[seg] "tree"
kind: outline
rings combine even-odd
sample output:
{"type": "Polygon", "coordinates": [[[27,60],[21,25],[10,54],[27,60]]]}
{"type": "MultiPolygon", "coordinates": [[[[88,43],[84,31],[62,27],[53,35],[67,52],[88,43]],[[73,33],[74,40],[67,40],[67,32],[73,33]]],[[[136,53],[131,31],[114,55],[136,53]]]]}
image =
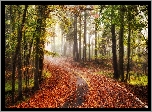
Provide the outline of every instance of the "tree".
{"type": "Polygon", "coordinates": [[[97,23],[95,23],[95,61],[97,61],[97,23]]]}
{"type": "Polygon", "coordinates": [[[123,66],[124,60],[124,43],[123,45],[124,37],[123,39],[124,33],[124,19],[125,7],[126,6],[122,5],[120,7],[120,27],[119,42],[119,74],[121,77],[121,81],[124,81],[124,64],[123,66]]]}
{"type": "Polygon", "coordinates": [[[46,18],[48,17],[48,13],[46,13],[47,9],[47,6],[45,5],[41,5],[40,10],[42,18],[41,29],[40,41],[39,50],[39,82],[41,82],[42,78],[43,63],[44,57],[44,45],[45,35],[46,29],[45,31],[46,25],[46,18]]]}
{"type": "Polygon", "coordinates": [[[115,29],[115,24],[113,16],[114,17],[113,13],[114,15],[114,8],[113,10],[114,6],[112,6],[111,11],[111,26],[112,40],[112,46],[113,60],[113,64],[114,74],[114,78],[117,79],[119,78],[118,70],[117,61],[116,48],[116,42],[115,29]]]}
{"type": "Polygon", "coordinates": [[[16,61],[14,60],[17,60],[17,54],[14,53],[19,51],[16,50],[15,52],[15,50],[17,46],[16,37],[14,35],[15,33],[14,32],[16,31],[16,27],[15,22],[16,24],[17,19],[15,19],[15,16],[19,14],[15,13],[17,12],[16,9],[17,11],[17,6],[13,5],[6,5],[5,8],[5,18],[6,16],[5,21],[5,43],[6,41],[5,48],[5,72],[7,68],[10,72],[11,69],[11,75],[12,85],[11,83],[12,89],[12,103],[14,103],[15,82],[15,77],[16,61]]]}
{"type": "Polygon", "coordinates": [[[80,27],[79,34],[79,61],[81,61],[81,13],[80,11],[79,20],[80,27]]]}
{"type": "Polygon", "coordinates": [[[85,12],[84,17],[84,35],[83,48],[83,61],[86,61],[86,19],[87,13],[85,9],[84,14],[85,12]]]}
{"type": "Polygon", "coordinates": [[[74,18],[74,45],[73,50],[74,52],[73,57],[75,61],[78,61],[78,50],[77,37],[77,15],[75,13],[74,18]]]}
{"type": "Polygon", "coordinates": [[[41,6],[36,6],[38,19],[37,20],[37,21],[36,36],[35,34],[36,38],[35,42],[36,40],[35,45],[36,52],[35,55],[35,64],[34,79],[34,89],[37,90],[39,89],[39,51],[40,37],[39,37],[41,34],[41,27],[42,21],[41,16],[42,18],[41,11],[41,6]]]}
{"type": "Polygon", "coordinates": [[[128,60],[127,65],[127,72],[125,82],[127,82],[129,76],[130,66],[130,43],[131,29],[131,6],[128,6],[128,43],[127,47],[128,45],[127,56],[128,60]]]}
{"type": "Polygon", "coordinates": [[[14,99],[15,85],[15,71],[17,58],[18,56],[18,62],[19,60],[18,65],[18,69],[19,73],[18,71],[19,83],[19,91],[18,89],[19,93],[19,100],[22,96],[22,82],[21,67],[20,51],[22,36],[22,29],[23,31],[25,21],[26,13],[28,6],[29,5],[25,5],[24,14],[23,12],[23,17],[22,22],[20,27],[19,25],[18,34],[18,39],[17,37],[18,42],[16,48],[13,60],[13,64],[12,77],[12,103],[14,103],[14,99]]]}

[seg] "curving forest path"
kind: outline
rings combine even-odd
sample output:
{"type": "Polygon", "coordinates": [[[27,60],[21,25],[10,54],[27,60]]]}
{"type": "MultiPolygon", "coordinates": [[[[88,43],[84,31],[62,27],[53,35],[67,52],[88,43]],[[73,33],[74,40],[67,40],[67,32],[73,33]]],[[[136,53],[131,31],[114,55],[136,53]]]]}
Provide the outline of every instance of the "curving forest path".
{"type": "Polygon", "coordinates": [[[42,84],[40,86],[40,90],[36,91],[34,95],[29,98],[28,100],[21,103],[17,105],[11,107],[26,108],[148,108],[148,106],[139,99],[128,90],[126,88],[124,84],[117,81],[113,79],[105,77],[105,76],[97,74],[98,73],[98,69],[94,68],[93,67],[89,69],[85,67],[80,66],[80,64],[76,62],[72,61],[72,59],[70,58],[53,58],[50,56],[45,56],[44,64],[44,68],[52,73],[51,77],[44,80],[42,84]]]}

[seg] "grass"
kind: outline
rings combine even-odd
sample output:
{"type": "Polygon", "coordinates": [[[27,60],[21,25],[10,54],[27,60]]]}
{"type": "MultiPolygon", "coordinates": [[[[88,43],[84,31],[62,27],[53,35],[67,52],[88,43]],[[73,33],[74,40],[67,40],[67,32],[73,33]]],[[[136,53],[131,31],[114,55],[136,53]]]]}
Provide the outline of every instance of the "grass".
{"type": "MultiPolygon", "coordinates": [[[[12,85],[11,87],[12,83],[11,80],[7,80],[5,83],[5,106],[8,107],[11,105],[11,95],[12,85]]],[[[42,78],[45,78],[43,79],[51,77],[51,73],[49,71],[43,70],[42,73],[42,78]]],[[[15,85],[15,96],[19,95],[18,94],[18,81],[16,78],[15,85]]],[[[32,88],[34,85],[34,79],[32,78],[30,79],[29,80],[29,84],[28,88],[32,88]]],[[[27,101],[28,100],[30,96],[27,96],[23,95],[23,100],[22,101],[18,101],[14,104],[17,104],[23,101],[27,101]]],[[[25,82],[25,80],[22,80],[22,87],[25,88],[26,87],[25,82]]]]}
{"type": "MultiPolygon", "coordinates": [[[[12,89],[12,82],[8,80],[5,84],[5,93],[7,91],[11,91],[12,89]]],[[[43,70],[42,75],[43,78],[47,78],[51,77],[51,73],[49,71],[43,70]]],[[[29,85],[30,83],[29,88],[30,88],[34,86],[34,79],[29,79],[29,85]]],[[[15,91],[18,91],[18,80],[16,80],[15,83],[15,91]]],[[[22,80],[23,89],[25,86],[26,88],[25,80],[22,80]]]]}
{"type": "Polygon", "coordinates": [[[99,74],[103,75],[107,77],[113,78],[113,73],[112,73],[108,71],[107,72],[105,71],[101,71],[96,74],[99,74]]]}
{"type": "Polygon", "coordinates": [[[144,86],[148,85],[148,76],[142,75],[144,76],[139,76],[138,78],[135,76],[130,76],[130,82],[128,82],[129,84],[134,85],[140,85],[144,86]]]}
{"type": "MultiPolygon", "coordinates": [[[[130,81],[126,82],[132,85],[139,85],[144,86],[148,85],[148,76],[144,74],[142,74],[139,76],[137,76],[137,73],[133,71],[130,72],[131,77],[130,75],[130,81]]],[[[103,75],[107,77],[113,78],[113,73],[112,72],[108,72],[107,70],[107,72],[103,71],[101,71],[97,73],[103,75]]],[[[125,71],[125,75],[126,77],[126,73],[125,71]]]]}
{"type": "MultiPolygon", "coordinates": [[[[7,81],[5,84],[5,91],[11,91],[12,88],[11,81],[7,81]]],[[[30,83],[29,87],[33,87],[34,85],[34,80],[33,79],[29,79],[29,83],[30,83]]],[[[15,91],[19,90],[18,89],[18,81],[19,80],[15,81],[15,91]]],[[[22,80],[23,89],[25,86],[26,88],[25,81],[26,80],[22,80]]]]}

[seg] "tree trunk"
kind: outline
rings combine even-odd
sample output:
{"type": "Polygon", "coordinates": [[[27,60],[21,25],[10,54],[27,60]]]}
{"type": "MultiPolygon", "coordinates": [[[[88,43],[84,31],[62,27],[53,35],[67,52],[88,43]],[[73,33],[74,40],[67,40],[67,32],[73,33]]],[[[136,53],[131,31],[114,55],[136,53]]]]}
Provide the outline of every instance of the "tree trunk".
{"type": "Polygon", "coordinates": [[[42,21],[41,25],[42,29],[41,27],[41,32],[40,39],[41,37],[40,42],[39,57],[40,55],[39,60],[39,79],[41,83],[42,77],[43,66],[44,54],[44,49],[43,51],[44,47],[44,40],[45,36],[44,38],[45,34],[46,30],[45,32],[46,22],[46,17],[45,12],[47,8],[47,6],[45,5],[40,6],[41,9],[40,12],[42,16],[42,20],[40,21],[42,21]]]}
{"type": "Polygon", "coordinates": [[[61,32],[61,53],[60,51],[61,55],[65,54],[63,52],[64,46],[63,37],[64,39],[62,29],[61,32]]]}
{"type": "MultiPolygon", "coordinates": [[[[21,56],[21,52],[19,52],[18,57],[18,100],[22,100],[22,65],[21,56]]],[[[20,51],[21,48],[17,49],[20,51]]]]}
{"type": "Polygon", "coordinates": [[[26,71],[28,67],[27,61],[26,56],[27,58],[26,54],[27,48],[27,43],[25,37],[25,30],[24,33],[23,40],[24,44],[23,57],[24,64],[23,67],[24,65],[23,71],[24,77],[26,88],[27,90],[27,72],[26,71]]]}
{"type": "Polygon", "coordinates": [[[95,22],[95,61],[97,61],[97,24],[95,22]]]}
{"type": "Polygon", "coordinates": [[[36,47],[35,62],[35,66],[36,70],[35,68],[34,81],[34,86],[35,90],[39,89],[39,84],[42,80],[42,73],[43,67],[44,51],[44,37],[46,24],[45,22],[47,15],[45,15],[45,14],[47,7],[46,5],[39,5],[38,8],[38,16],[37,25],[36,34],[37,32],[36,39],[36,47]]]}
{"type": "Polygon", "coordinates": [[[42,32],[41,31],[42,20],[41,15],[41,6],[37,6],[38,16],[37,14],[38,18],[37,20],[36,35],[36,40],[35,45],[36,49],[35,47],[36,51],[35,56],[35,64],[34,79],[34,89],[37,90],[39,89],[39,66],[40,62],[39,64],[40,59],[39,61],[40,57],[40,37],[42,32]]]}
{"type": "MultiPolygon", "coordinates": [[[[31,58],[30,60],[32,49],[33,41],[35,36],[35,32],[34,32],[32,40],[29,46],[28,53],[26,57],[26,61],[27,59],[26,64],[27,65],[28,65],[29,67],[30,63],[31,58]]],[[[29,68],[26,69],[27,81],[27,86],[29,86],[29,75],[28,71],[29,73],[29,68]]],[[[33,74],[33,73],[32,72],[32,74],[33,74]]],[[[26,87],[26,89],[27,89],[27,88],[26,87]]]]}
{"type": "Polygon", "coordinates": [[[80,28],[79,37],[79,61],[81,61],[81,13],[79,18],[80,20],[79,19],[80,24],[80,28]]]}
{"type": "Polygon", "coordinates": [[[74,18],[74,50],[73,48],[74,52],[74,60],[77,61],[78,61],[78,51],[77,38],[77,15],[75,13],[74,18]]]}
{"type": "Polygon", "coordinates": [[[54,53],[56,50],[55,46],[56,47],[55,41],[55,37],[53,37],[53,44],[54,42],[53,49],[54,53]]]}
{"type": "Polygon", "coordinates": [[[94,53],[93,50],[94,52],[93,45],[93,40],[91,43],[92,49],[91,47],[92,51],[92,56],[91,54],[92,58],[94,53]]]}
{"type": "MultiPolygon", "coordinates": [[[[22,35],[22,30],[19,28],[21,28],[19,24],[18,27],[18,38],[20,38],[20,44],[19,42],[20,46],[18,49],[18,56],[17,57],[18,61],[17,59],[18,65],[17,64],[18,73],[18,100],[22,100],[22,67],[21,54],[21,49],[22,45],[21,47],[22,35]]],[[[18,19],[19,21],[21,13],[19,10],[18,12],[18,16],[19,14],[18,19]]],[[[18,8],[19,9],[20,9],[19,5],[18,8]]],[[[23,16],[23,18],[24,18],[24,17],[23,16]]]]}
{"type": "Polygon", "coordinates": [[[85,9],[84,22],[84,38],[83,51],[83,61],[86,61],[86,11],[85,9]]]}
{"type": "Polygon", "coordinates": [[[126,79],[125,81],[126,83],[129,77],[130,65],[130,43],[131,31],[130,24],[131,18],[130,20],[131,13],[130,15],[130,10],[128,10],[128,46],[127,55],[128,59],[127,66],[127,70],[126,79]]]}
{"type": "MultiPolygon", "coordinates": [[[[67,48],[66,41],[64,44],[64,51],[63,55],[66,56],[66,52],[67,48]]],[[[70,49],[71,49],[71,48],[70,47],[70,49]]]]}
{"type": "Polygon", "coordinates": [[[113,65],[114,73],[114,77],[115,79],[119,79],[118,69],[117,65],[117,61],[116,48],[116,41],[115,30],[115,26],[113,23],[111,28],[112,38],[112,46],[113,60],[113,65]]]}
{"type": "Polygon", "coordinates": [[[89,62],[90,60],[90,36],[89,38],[89,62]]]}
{"type": "Polygon", "coordinates": [[[123,65],[124,61],[123,57],[124,59],[124,46],[123,41],[124,27],[124,8],[125,8],[122,4],[120,7],[120,24],[121,22],[120,29],[119,42],[119,74],[121,77],[121,81],[124,81],[124,66],[123,65]]]}
{"type": "Polygon", "coordinates": [[[111,16],[111,26],[112,40],[112,48],[113,60],[113,64],[114,74],[114,78],[118,80],[119,78],[118,69],[117,60],[116,47],[116,41],[115,28],[115,24],[113,22],[113,18],[114,20],[113,16],[114,12],[113,7],[112,5],[111,16]]]}
{"type": "MultiPolygon", "coordinates": [[[[35,65],[34,78],[34,89],[37,90],[39,89],[39,83],[38,79],[39,75],[39,46],[40,40],[38,36],[40,35],[36,36],[36,47],[35,60],[35,65]]],[[[40,31],[39,29],[37,32],[37,34],[39,30],[40,31]]],[[[38,24],[39,24],[39,23],[38,22],[38,24]]],[[[38,26],[37,25],[37,27],[38,27],[38,26]]]]}
{"type": "Polygon", "coordinates": [[[40,55],[39,60],[39,82],[40,80],[39,84],[41,82],[42,78],[43,65],[44,55],[44,50],[43,52],[44,46],[44,41],[42,41],[41,44],[42,45],[39,52],[39,57],[40,55]]]}

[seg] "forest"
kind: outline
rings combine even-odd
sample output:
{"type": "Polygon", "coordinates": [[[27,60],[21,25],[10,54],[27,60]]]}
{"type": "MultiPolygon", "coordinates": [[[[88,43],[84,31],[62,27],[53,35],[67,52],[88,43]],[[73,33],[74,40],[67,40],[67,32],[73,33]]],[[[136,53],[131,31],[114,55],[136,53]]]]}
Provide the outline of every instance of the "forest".
{"type": "Polygon", "coordinates": [[[5,108],[148,108],[148,29],[148,5],[5,5],[5,108]]]}

